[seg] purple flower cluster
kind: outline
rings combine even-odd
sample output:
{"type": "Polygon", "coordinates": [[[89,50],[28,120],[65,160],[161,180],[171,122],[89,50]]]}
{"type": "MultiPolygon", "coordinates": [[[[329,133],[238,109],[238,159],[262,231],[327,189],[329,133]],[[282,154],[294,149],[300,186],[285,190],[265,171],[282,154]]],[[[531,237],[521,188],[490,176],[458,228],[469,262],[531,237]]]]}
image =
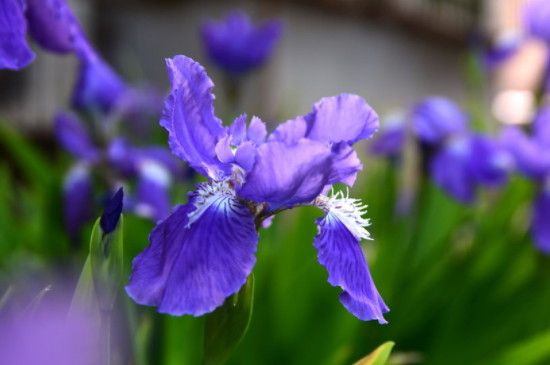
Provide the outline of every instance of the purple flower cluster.
{"type": "Polygon", "coordinates": [[[204,23],[202,27],[202,35],[204,47],[208,56],[211,61],[231,76],[240,76],[264,64],[269,57],[282,32],[282,22],[279,20],[269,20],[257,26],[251,23],[250,19],[242,12],[231,12],[225,19],[218,23],[211,21],[204,23]]]}
{"type": "Polygon", "coordinates": [[[160,114],[162,103],[155,90],[129,87],[98,54],[87,38],[72,11],[64,0],[3,0],[0,4],[0,19],[3,23],[0,32],[0,64],[0,68],[19,69],[29,64],[34,56],[26,41],[27,27],[33,39],[42,47],[53,52],[74,54],[79,62],[79,71],[72,97],[72,105],[92,119],[92,134],[77,115],[70,113],[58,113],[55,117],[55,133],[61,145],[78,160],[70,170],[65,180],[64,193],[65,216],[67,231],[75,238],[82,225],[94,215],[94,204],[92,171],[100,174],[110,190],[116,188],[122,179],[137,178],[135,198],[128,197],[124,207],[155,220],[164,219],[170,213],[169,187],[172,174],[181,174],[181,167],[173,158],[166,149],[158,147],[134,147],[128,143],[126,138],[116,136],[114,132],[123,121],[133,124],[133,129],[139,129],[144,117],[160,114]]]}
{"type": "Polygon", "coordinates": [[[538,249],[545,254],[550,254],[550,226],[547,221],[550,214],[550,106],[545,106],[540,110],[535,119],[533,125],[533,132],[532,136],[527,136],[521,129],[514,127],[509,127],[503,131],[503,139],[508,149],[513,155],[519,172],[534,181],[536,184],[538,192],[533,207],[533,212],[532,225],[531,229],[533,238],[538,249]]]}
{"type": "Polygon", "coordinates": [[[371,152],[376,155],[397,156],[403,152],[407,135],[412,135],[417,140],[427,162],[427,169],[434,182],[442,189],[457,200],[466,204],[474,202],[476,188],[480,185],[495,187],[499,187],[505,184],[509,173],[513,166],[513,160],[502,141],[472,131],[469,127],[469,121],[467,115],[454,103],[450,100],[442,97],[429,97],[414,106],[407,117],[402,117],[389,123],[388,127],[383,127],[378,139],[371,146],[371,152]]]}
{"type": "Polygon", "coordinates": [[[190,202],[175,207],[171,215],[155,227],[150,236],[150,245],[135,258],[127,292],[138,304],[157,306],[159,312],[175,315],[189,314],[198,316],[212,311],[223,303],[225,298],[239,290],[253,270],[259,229],[265,221],[280,211],[299,206],[316,206],[326,214],[316,220],[320,232],[314,239],[319,262],[327,268],[330,283],[343,289],[339,299],[347,310],[362,320],[376,320],[385,324],[383,313],[388,311],[373,282],[359,242],[371,238],[366,228],[370,220],[363,218],[365,207],[359,201],[341,193],[326,195],[332,185],[340,182],[351,186],[362,166],[352,145],[360,140],[370,138],[378,127],[378,118],[374,110],[358,95],[344,94],[323,99],[314,105],[312,113],[285,122],[268,135],[264,123],[255,116],[246,127],[246,115],[239,116],[230,127],[224,127],[214,113],[212,89],[214,85],[201,65],[183,55],[166,60],[172,91],[166,101],[160,124],[169,131],[169,144],[172,152],[209,180],[196,185],[196,190],[188,194],[190,202]]]}

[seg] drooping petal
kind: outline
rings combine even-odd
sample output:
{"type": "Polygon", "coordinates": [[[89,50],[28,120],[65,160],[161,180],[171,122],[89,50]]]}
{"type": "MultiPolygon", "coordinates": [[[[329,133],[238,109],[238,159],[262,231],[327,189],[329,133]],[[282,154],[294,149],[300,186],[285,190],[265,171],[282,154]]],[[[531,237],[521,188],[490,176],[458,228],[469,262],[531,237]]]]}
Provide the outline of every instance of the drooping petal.
{"type": "Polygon", "coordinates": [[[444,191],[455,199],[466,204],[473,202],[475,194],[475,177],[472,172],[470,164],[471,158],[471,146],[468,138],[462,136],[454,138],[444,145],[440,150],[435,153],[430,162],[430,174],[435,183],[444,191]]]}
{"type": "Polygon", "coordinates": [[[321,99],[320,101],[313,105],[313,112],[309,114],[305,117],[308,125],[307,130],[306,137],[315,140],[334,143],[345,142],[349,144],[353,144],[362,139],[369,139],[379,127],[379,121],[378,116],[374,110],[360,96],[351,94],[340,94],[340,95],[321,99]]]}
{"type": "Polygon", "coordinates": [[[549,225],[550,217],[550,188],[547,187],[540,192],[536,198],[533,209],[532,235],[536,246],[541,252],[547,255],[550,255],[550,223],[549,225]]]}
{"type": "Polygon", "coordinates": [[[230,173],[230,165],[222,164],[216,156],[215,147],[219,139],[226,134],[226,128],[222,127],[221,122],[214,114],[213,102],[214,96],[210,93],[214,85],[201,65],[191,59],[184,56],[177,56],[172,59],[166,59],[169,77],[172,85],[172,92],[166,100],[165,106],[160,124],[169,131],[169,144],[173,154],[184,160],[199,173],[214,179],[221,179],[230,173]]]}
{"type": "Polygon", "coordinates": [[[100,154],[98,149],[91,140],[91,137],[78,117],[71,113],[58,113],[55,117],[55,133],[58,140],[64,149],[78,158],[90,162],[95,162],[99,160],[100,154]]]}
{"type": "Polygon", "coordinates": [[[84,35],[80,34],[74,39],[75,51],[80,63],[79,68],[79,74],[73,91],[72,100],[73,107],[89,111],[96,111],[109,112],[119,102],[121,97],[125,94],[127,87],[125,83],[122,79],[96,52],[91,46],[84,35]]]}
{"type": "Polygon", "coordinates": [[[420,140],[429,144],[435,144],[439,143],[445,138],[453,134],[464,132],[468,123],[467,117],[461,109],[451,100],[443,97],[429,97],[413,107],[411,118],[412,116],[413,127],[420,140]]]}
{"type": "MultiPolygon", "coordinates": [[[[340,295],[340,300],[347,310],[361,320],[377,320],[381,323],[387,323],[382,314],[389,311],[377,290],[370,274],[369,269],[360,245],[360,238],[351,231],[344,221],[349,220],[345,216],[345,212],[333,211],[329,210],[324,217],[315,220],[319,227],[319,234],[314,237],[314,245],[318,252],[318,260],[328,271],[328,282],[334,286],[339,286],[344,290],[340,295]]],[[[352,221],[347,224],[357,224],[352,221]]]]}
{"type": "Polygon", "coordinates": [[[158,311],[175,315],[189,314],[197,316],[210,312],[223,303],[226,297],[238,291],[252,270],[255,260],[255,254],[258,237],[255,230],[254,219],[248,208],[240,203],[235,196],[224,192],[211,195],[199,193],[186,205],[178,208],[154,229],[150,236],[151,244],[133,261],[133,270],[127,290],[128,294],[139,304],[158,306],[158,311]],[[193,203],[198,203],[198,209],[193,203]]]}
{"type": "Polygon", "coordinates": [[[83,164],[79,164],[70,169],[65,178],[63,190],[63,199],[65,226],[69,234],[73,239],[77,238],[82,226],[93,218],[94,206],[93,191],[89,168],[83,164]]]}
{"type": "Polygon", "coordinates": [[[170,199],[169,188],[171,184],[171,178],[169,172],[164,166],[153,160],[142,160],[139,165],[139,178],[136,190],[136,205],[133,210],[138,214],[156,221],[166,219],[170,213],[172,205],[170,199]]]}
{"type": "Polygon", "coordinates": [[[0,2],[0,69],[6,69],[18,70],[23,68],[33,61],[35,56],[28,45],[26,38],[27,23],[24,16],[25,6],[23,2],[19,0],[4,0],[0,2]]]}
{"type": "Polygon", "coordinates": [[[29,24],[29,32],[37,43],[42,47],[52,52],[65,53],[72,52],[74,48],[74,44],[73,39],[77,32],[82,32],[76,18],[67,4],[64,0],[26,0],[28,6],[26,14],[29,24]]]}
{"type": "Polygon", "coordinates": [[[322,143],[305,139],[301,139],[298,143],[289,146],[280,142],[269,142],[257,147],[256,162],[252,170],[247,174],[245,182],[239,192],[240,196],[256,202],[267,202],[271,211],[283,206],[290,207],[295,204],[309,202],[319,195],[331,176],[332,158],[331,151],[322,143]]]}

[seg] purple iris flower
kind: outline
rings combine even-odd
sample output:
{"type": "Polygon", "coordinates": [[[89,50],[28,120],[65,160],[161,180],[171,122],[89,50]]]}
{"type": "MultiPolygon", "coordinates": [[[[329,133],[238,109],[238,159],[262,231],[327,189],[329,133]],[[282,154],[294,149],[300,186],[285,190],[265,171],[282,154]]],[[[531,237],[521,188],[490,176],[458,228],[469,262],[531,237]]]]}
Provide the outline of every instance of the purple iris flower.
{"type": "Polygon", "coordinates": [[[206,22],[202,28],[202,36],[207,55],[216,65],[231,75],[238,76],[258,67],[264,63],[269,57],[274,47],[282,32],[282,23],[279,19],[267,21],[257,26],[251,23],[250,19],[243,12],[232,12],[223,20],[219,23],[211,21],[206,22]]]}
{"type": "Polygon", "coordinates": [[[468,119],[464,112],[451,100],[447,98],[437,96],[433,96],[425,99],[414,106],[411,112],[411,117],[414,130],[420,141],[429,145],[435,145],[440,143],[446,138],[466,131],[468,124],[468,119]]]}
{"type": "Polygon", "coordinates": [[[73,51],[73,39],[81,31],[77,21],[69,7],[64,0],[1,0],[0,5],[0,69],[6,68],[18,70],[27,66],[34,58],[34,54],[29,47],[26,38],[27,28],[34,39],[40,46],[50,51],[58,53],[67,53],[73,51]]]}
{"type": "MultiPolygon", "coordinates": [[[[513,160],[509,152],[499,140],[470,131],[468,118],[464,112],[450,99],[432,96],[416,104],[411,110],[409,116],[412,126],[412,133],[420,143],[422,158],[426,162],[425,166],[435,184],[455,199],[463,203],[468,204],[474,201],[476,189],[480,185],[492,187],[500,187],[507,182],[508,176],[513,167],[513,160]]],[[[389,118],[387,126],[383,128],[381,135],[371,147],[371,152],[378,155],[384,155],[394,158],[399,157],[404,150],[408,130],[404,116],[389,118]]]]}
{"type": "Polygon", "coordinates": [[[246,129],[246,116],[239,116],[228,129],[214,114],[212,89],[214,85],[201,65],[183,55],[166,60],[172,91],[166,101],[161,124],[169,133],[169,144],[173,152],[209,180],[196,185],[196,190],[188,194],[189,202],[176,207],[168,218],[157,225],[150,235],[150,244],[134,261],[127,292],[138,304],[157,306],[159,312],[180,315],[188,314],[198,316],[212,311],[223,303],[226,297],[238,291],[245,282],[255,263],[255,252],[259,237],[257,231],[264,221],[279,211],[298,206],[316,206],[326,213],[316,220],[320,232],[314,239],[319,261],[328,270],[330,283],[343,289],[339,299],[351,313],[363,320],[376,320],[386,324],[383,314],[388,311],[373,282],[359,242],[362,238],[371,239],[368,230],[369,220],[362,217],[366,211],[359,201],[339,193],[329,196],[325,194],[333,183],[342,182],[351,185],[362,166],[352,146],[357,140],[370,138],[378,127],[378,117],[372,108],[359,96],[348,94],[323,99],[314,105],[311,113],[286,122],[268,136],[263,122],[254,116],[246,129]]]}
{"type": "Polygon", "coordinates": [[[439,149],[434,152],[429,164],[430,174],[436,184],[455,199],[465,204],[469,204],[474,201],[476,189],[480,185],[491,187],[502,187],[508,180],[508,176],[514,165],[511,155],[499,141],[487,136],[469,133],[455,135],[446,140],[439,149]]]}
{"type": "Polygon", "coordinates": [[[532,237],[538,249],[545,254],[550,255],[550,232],[548,221],[550,213],[550,106],[546,106],[539,111],[533,124],[533,129],[534,135],[530,137],[526,136],[519,128],[510,127],[503,132],[503,139],[506,146],[514,157],[519,171],[527,177],[534,180],[538,187],[538,192],[533,205],[532,237]]]}
{"type": "Polygon", "coordinates": [[[134,213],[147,217],[156,221],[167,217],[170,212],[170,203],[169,192],[172,176],[183,175],[182,168],[168,151],[160,147],[136,147],[132,146],[122,138],[116,138],[107,143],[107,147],[103,150],[97,146],[88,131],[75,114],[68,113],[58,113],[55,118],[55,130],[58,140],[65,150],[74,156],[78,162],[69,172],[66,179],[64,191],[64,200],[67,229],[72,237],[76,237],[82,225],[93,217],[94,207],[91,172],[94,168],[108,165],[115,174],[111,179],[130,178],[138,178],[135,196],[130,198],[134,203],[129,205],[134,213]]]}

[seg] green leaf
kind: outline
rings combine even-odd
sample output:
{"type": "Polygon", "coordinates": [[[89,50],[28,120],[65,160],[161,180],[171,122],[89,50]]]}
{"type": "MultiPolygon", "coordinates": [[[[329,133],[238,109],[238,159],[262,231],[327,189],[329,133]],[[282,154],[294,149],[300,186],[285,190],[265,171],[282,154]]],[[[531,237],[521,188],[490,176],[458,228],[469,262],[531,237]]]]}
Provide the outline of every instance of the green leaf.
{"type": "Polygon", "coordinates": [[[117,293],[122,286],[122,282],[124,274],[123,269],[123,220],[121,215],[117,228],[112,232],[105,234],[99,224],[100,218],[97,219],[92,232],[90,244],[90,253],[89,255],[94,285],[100,308],[105,311],[111,311],[114,305],[117,293]]]}
{"type": "Polygon", "coordinates": [[[97,313],[100,309],[109,313],[112,309],[118,292],[122,285],[123,275],[123,240],[122,217],[121,215],[117,228],[112,232],[108,234],[104,234],[99,224],[100,218],[95,221],[90,240],[90,248],[88,256],[82,270],[72,302],[71,311],[78,310],[83,310],[92,313],[97,313]]]}
{"type": "Polygon", "coordinates": [[[391,341],[387,341],[381,345],[368,355],[357,362],[353,365],[382,365],[386,364],[390,355],[392,349],[395,343],[391,341]]]}
{"type": "Polygon", "coordinates": [[[204,338],[204,350],[203,365],[218,365],[222,364],[226,361],[245,335],[249,325],[252,313],[254,292],[254,281],[253,274],[251,274],[239,292],[227,298],[223,305],[207,316],[205,325],[204,338]]]}
{"type": "Polygon", "coordinates": [[[48,185],[54,178],[54,174],[48,161],[44,158],[42,153],[38,150],[12,127],[0,119],[0,143],[3,147],[11,156],[18,166],[30,181],[37,181],[41,185],[48,185]]]}
{"type": "Polygon", "coordinates": [[[99,307],[99,304],[96,295],[93,280],[90,258],[89,255],[86,260],[81,273],[73,296],[69,313],[69,316],[79,316],[84,315],[93,316],[99,322],[101,318],[99,307]]]}

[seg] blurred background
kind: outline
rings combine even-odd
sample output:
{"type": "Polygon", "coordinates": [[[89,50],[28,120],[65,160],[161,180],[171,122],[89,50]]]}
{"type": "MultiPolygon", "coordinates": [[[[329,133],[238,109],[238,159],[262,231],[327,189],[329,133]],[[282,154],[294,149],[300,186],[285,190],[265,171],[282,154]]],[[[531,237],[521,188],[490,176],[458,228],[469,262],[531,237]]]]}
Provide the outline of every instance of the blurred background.
{"type": "MultiPolygon", "coordinates": [[[[399,164],[390,159],[375,159],[369,154],[366,142],[356,147],[365,167],[351,193],[368,204],[374,240],[364,245],[375,283],[392,312],[387,313],[388,325],[360,321],[345,311],[336,298],[339,290],[326,283],[326,270],[317,263],[315,249],[310,245],[317,230],[312,220],[320,214],[308,208],[283,213],[261,236],[257,258],[255,307],[249,331],[228,364],[353,364],[386,340],[396,342],[389,364],[550,364],[550,267],[548,258],[534,248],[530,237],[531,203],[539,187],[516,175],[501,191],[484,191],[473,205],[461,205],[424,178],[418,162],[399,164]]],[[[541,98],[540,91],[547,60],[546,45],[534,39],[496,68],[484,65],[484,47],[505,41],[521,30],[521,0],[302,0],[298,1],[70,0],[70,4],[91,41],[114,70],[131,84],[153,85],[167,95],[169,86],[164,59],[181,53],[203,64],[214,83],[216,113],[228,125],[237,112],[261,116],[271,131],[279,122],[310,112],[311,105],[323,97],[346,92],[360,95],[381,115],[405,111],[428,95],[442,95],[462,106],[479,130],[495,132],[501,125],[529,123],[541,98]],[[206,56],[200,37],[200,26],[207,19],[219,20],[233,9],[243,10],[254,20],[278,17],[284,21],[284,32],[267,64],[243,78],[240,110],[234,111],[225,91],[232,85],[206,56]]],[[[63,229],[62,184],[70,160],[59,147],[53,132],[55,112],[67,109],[79,66],[74,56],[57,55],[34,47],[37,57],[31,65],[20,71],[0,70],[0,119],[11,129],[3,129],[0,160],[0,296],[32,282],[8,307],[15,308],[35,299],[52,281],[72,291],[86,256],[91,223],[86,226],[76,247],[63,229]]],[[[203,318],[167,316],[131,303],[120,289],[120,318],[120,346],[125,349],[122,364],[199,364],[202,354],[203,318]]],[[[125,270],[129,272],[131,261],[148,243],[147,237],[155,224],[145,218],[127,214],[124,224],[125,270]]],[[[171,206],[184,201],[196,178],[187,176],[175,181],[171,206]]],[[[166,135],[152,118],[157,144],[166,146],[166,135]]]]}

